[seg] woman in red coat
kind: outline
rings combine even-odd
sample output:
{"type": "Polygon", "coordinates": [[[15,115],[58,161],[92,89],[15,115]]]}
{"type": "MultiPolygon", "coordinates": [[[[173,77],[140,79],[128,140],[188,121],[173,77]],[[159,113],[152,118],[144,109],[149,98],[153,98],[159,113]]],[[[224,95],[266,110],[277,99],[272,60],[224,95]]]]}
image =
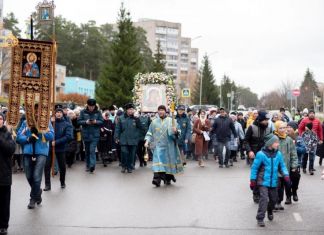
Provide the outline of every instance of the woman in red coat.
{"type": "Polygon", "coordinates": [[[197,157],[199,162],[199,166],[203,167],[204,166],[203,161],[203,156],[207,156],[208,152],[208,143],[209,139],[206,140],[204,136],[204,132],[205,132],[205,136],[208,136],[207,132],[210,130],[210,126],[211,126],[210,122],[207,118],[206,112],[204,110],[200,110],[198,114],[199,118],[194,123],[193,131],[196,133],[195,146],[195,154],[197,157]]]}

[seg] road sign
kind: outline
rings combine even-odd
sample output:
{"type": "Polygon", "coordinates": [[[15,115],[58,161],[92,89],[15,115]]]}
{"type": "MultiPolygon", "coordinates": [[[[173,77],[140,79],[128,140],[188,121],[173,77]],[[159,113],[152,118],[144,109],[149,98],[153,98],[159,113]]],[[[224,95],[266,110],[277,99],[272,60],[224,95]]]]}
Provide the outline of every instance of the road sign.
{"type": "Polygon", "coordinates": [[[292,90],[292,92],[293,96],[297,97],[300,96],[300,90],[299,89],[296,89],[292,90]]]}
{"type": "Polygon", "coordinates": [[[183,88],[181,94],[182,97],[185,98],[189,98],[191,96],[190,92],[190,88],[183,88]]]}

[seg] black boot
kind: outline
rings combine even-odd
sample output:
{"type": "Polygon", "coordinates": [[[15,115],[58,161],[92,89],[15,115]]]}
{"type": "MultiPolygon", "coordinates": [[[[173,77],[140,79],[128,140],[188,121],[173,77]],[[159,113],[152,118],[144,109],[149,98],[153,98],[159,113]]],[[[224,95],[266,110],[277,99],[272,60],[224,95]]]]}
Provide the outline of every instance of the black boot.
{"type": "Polygon", "coordinates": [[[294,193],[293,191],[293,201],[297,202],[299,200],[298,197],[296,190],[294,193]]]}
{"type": "Polygon", "coordinates": [[[257,223],[259,227],[265,227],[265,224],[263,220],[258,220],[257,223]]]}
{"type": "Polygon", "coordinates": [[[35,207],[36,201],[34,199],[30,199],[30,201],[28,205],[28,209],[34,209],[35,207]]]}
{"type": "Polygon", "coordinates": [[[47,185],[46,185],[43,191],[50,191],[51,190],[51,186],[47,185]]]}
{"type": "Polygon", "coordinates": [[[160,178],[156,178],[154,177],[152,181],[152,184],[156,186],[156,187],[160,187],[161,181],[161,179],[160,178]]]}
{"type": "Polygon", "coordinates": [[[291,197],[287,197],[285,203],[287,205],[292,204],[291,197]]]}
{"type": "Polygon", "coordinates": [[[269,221],[272,221],[274,217],[273,214],[272,210],[271,213],[269,210],[267,214],[269,221]]]}

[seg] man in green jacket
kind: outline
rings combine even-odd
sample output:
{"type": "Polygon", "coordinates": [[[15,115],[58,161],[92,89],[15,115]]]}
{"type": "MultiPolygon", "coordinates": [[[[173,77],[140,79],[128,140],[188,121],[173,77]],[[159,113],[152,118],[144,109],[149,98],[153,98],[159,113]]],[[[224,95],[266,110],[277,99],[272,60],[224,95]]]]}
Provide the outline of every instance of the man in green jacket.
{"type": "Polygon", "coordinates": [[[120,144],[121,148],[121,155],[122,173],[126,172],[131,173],[134,168],[133,164],[135,158],[136,150],[138,143],[138,137],[140,132],[142,128],[139,118],[134,116],[135,108],[133,104],[127,104],[125,107],[126,113],[121,116],[117,123],[114,136],[116,143],[120,144]]]}

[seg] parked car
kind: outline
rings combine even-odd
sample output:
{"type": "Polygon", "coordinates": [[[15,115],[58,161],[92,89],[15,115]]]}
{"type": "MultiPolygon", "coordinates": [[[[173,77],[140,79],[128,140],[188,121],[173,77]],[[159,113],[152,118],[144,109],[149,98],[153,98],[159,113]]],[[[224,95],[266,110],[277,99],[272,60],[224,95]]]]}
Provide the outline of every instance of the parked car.
{"type": "Polygon", "coordinates": [[[190,109],[195,110],[197,112],[201,109],[206,110],[204,111],[208,111],[212,108],[216,108],[217,110],[218,106],[216,105],[194,105],[190,106],[190,109]]]}

